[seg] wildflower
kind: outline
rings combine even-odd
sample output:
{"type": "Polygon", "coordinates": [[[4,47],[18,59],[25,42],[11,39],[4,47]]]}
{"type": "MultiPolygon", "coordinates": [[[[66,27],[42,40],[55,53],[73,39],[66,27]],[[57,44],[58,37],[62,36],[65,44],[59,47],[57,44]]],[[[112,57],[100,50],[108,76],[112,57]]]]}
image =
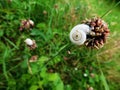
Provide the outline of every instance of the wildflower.
{"type": "Polygon", "coordinates": [[[29,61],[30,62],[36,62],[38,58],[38,57],[39,56],[35,55],[31,57],[29,61]]]}
{"type": "Polygon", "coordinates": [[[47,11],[45,9],[43,12],[44,15],[47,15],[47,11]]]}
{"type": "Polygon", "coordinates": [[[95,76],[95,74],[94,73],[90,73],[90,75],[93,79],[95,76]]]}
{"type": "Polygon", "coordinates": [[[25,42],[28,46],[30,49],[31,50],[35,49],[37,46],[35,40],[30,40],[32,39],[28,38],[25,40],[25,42]]]}
{"type": "Polygon", "coordinates": [[[76,66],[75,70],[77,71],[78,69],[76,66]]]}
{"type": "Polygon", "coordinates": [[[94,88],[92,87],[90,87],[86,90],[94,90],[94,88]]]}
{"type": "Polygon", "coordinates": [[[70,54],[72,53],[68,50],[67,53],[70,54]]]}
{"type": "Polygon", "coordinates": [[[55,4],[54,7],[56,10],[58,8],[58,4],[55,4]]]}
{"type": "Polygon", "coordinates": [[[23,20],[21,21],[21,25],[19,30],[22,31],[24,29],[29,29],[29,31],[32,27],[33,29],[34,23],[33,21],[29,19],[30,20],[23,20]]]}
{"type": "Polygon", "coordinates": [[[85,73],[82,75],[85,77],[89,76],[85,73]]]}
{"type": "Polygon", "coordinates": [[[66,61],[70,59],[69,58],[65,56],[62,58],[66,61]]]}
{"type": "Polygon", "coordinates": [[[90,26],[92,30],[91,31],[87,36],[87,40],[85,41],[85,45],[88,47],[94,48],[98,49],[103,47],[104,45],[105,42],[106,44],[106,40],[110,33],[110,30],[108,28],[107,22],[106,24],[105,21],[98,17],[94,17],[94,18],[84,21],[84,24],[86,24],[90,26]]]}

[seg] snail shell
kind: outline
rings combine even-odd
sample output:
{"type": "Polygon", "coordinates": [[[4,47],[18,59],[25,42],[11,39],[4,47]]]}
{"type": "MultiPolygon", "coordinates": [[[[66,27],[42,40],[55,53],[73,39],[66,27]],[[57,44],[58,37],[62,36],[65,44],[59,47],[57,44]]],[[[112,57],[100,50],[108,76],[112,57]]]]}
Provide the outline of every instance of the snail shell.
{"type": "Polygon", "coordinates": [[[26,44],[30,46],[32,46],[34,44],[33,41],[29,38],[28,37],[25,41],[26,44]]]}
{"type": "Polygon", "coordinates": [[[78,24],[80,25],[76,25],[75,28],[74,26],[70,33],[70,38],[71,42],[77,45],[81,45],[84,44],[85,40],[86,42],[86,36],[90,31],[91,30],[89,26],[85,24],[78,24]]]}

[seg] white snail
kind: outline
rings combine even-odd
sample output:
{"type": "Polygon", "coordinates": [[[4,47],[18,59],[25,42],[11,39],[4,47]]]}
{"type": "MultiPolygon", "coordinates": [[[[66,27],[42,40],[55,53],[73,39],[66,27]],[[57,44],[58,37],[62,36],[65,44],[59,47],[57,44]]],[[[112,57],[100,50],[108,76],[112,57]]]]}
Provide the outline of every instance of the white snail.
{"type": "Polygon", "coordinates": [[[76,25],[75,28],[74,26],[70,33],[70,38],[71,42],[77,45],[81,45],[84,44],[85,40],[86,42],[86,35],[90,33],[91,29],[88,25],[84,24],[78,24],[80,25],[76,25]]]}
{"type": "Polygon", "coordinates": [[[31,26],[34,26],[34,22],[31,20],[28,21],[31,26]]]}
{"type": "Polygon", "coordinates": [[[25,41],[26,44],[30,46],[32,46],[34,44],[33,40],[32,40],[29,38],[28,37],[25,41]]]}

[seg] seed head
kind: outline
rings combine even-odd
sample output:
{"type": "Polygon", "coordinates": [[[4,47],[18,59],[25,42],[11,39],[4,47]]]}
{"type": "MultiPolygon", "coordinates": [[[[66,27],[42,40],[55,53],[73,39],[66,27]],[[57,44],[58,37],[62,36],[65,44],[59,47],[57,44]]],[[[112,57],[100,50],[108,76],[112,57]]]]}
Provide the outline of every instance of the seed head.
{"type": "Polygon", "coordinates": [[[86,46],[89,47],[98,49],[103,47],[103,46],[106,42],[107,37],[109,36],[110,30],[108,28],[107,22],[106,24],[105,21],[98,17],[94,17],[94,18],[84,21],[83,23],[89,25],[91,28],[91,32],[87,35],[87,39],[85,43],[86,46]]]}

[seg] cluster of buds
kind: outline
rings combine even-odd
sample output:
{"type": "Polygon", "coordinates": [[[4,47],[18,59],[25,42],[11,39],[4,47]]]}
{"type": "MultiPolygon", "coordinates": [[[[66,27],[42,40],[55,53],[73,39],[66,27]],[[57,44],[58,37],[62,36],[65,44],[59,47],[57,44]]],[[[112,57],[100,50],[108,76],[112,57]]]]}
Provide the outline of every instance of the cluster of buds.
{"type": "Polygon", "coordinates": [[[106,41],[107,37],[108,37],[110,32],[108,28],[108,26],[102,19],[98,17],[96,17],[92,18],[93,19],[83,21],[83,23],[89,25],[90,29],[91,27],[91,32],[87,35],[87,39],[84,44],[88,47],[99,49],[99,48],[103,47],[103,46],[106,41]]]}
{"type": "Polygon", "coordinates": [[[29,61],[30,62],[36,62],[38,58],[38,55],[35,55],[31,57],[29,61]]]}
{"type": "Polygon", "coordinates": [[[37,46],[35,40],[30,40],[32,39],[28,38],[25,40],[25,42],[30,49],[31,50],[35,49],[37,46]]]}
{"type": "Polygon", "coordinates": [[[35,23],[31,20],[30,19],[26,20],[22,20],[21,22],[21,25],[19,30],[21,31],[25,29],[29,29],[33,28],[34,24],[35,23]]]}

